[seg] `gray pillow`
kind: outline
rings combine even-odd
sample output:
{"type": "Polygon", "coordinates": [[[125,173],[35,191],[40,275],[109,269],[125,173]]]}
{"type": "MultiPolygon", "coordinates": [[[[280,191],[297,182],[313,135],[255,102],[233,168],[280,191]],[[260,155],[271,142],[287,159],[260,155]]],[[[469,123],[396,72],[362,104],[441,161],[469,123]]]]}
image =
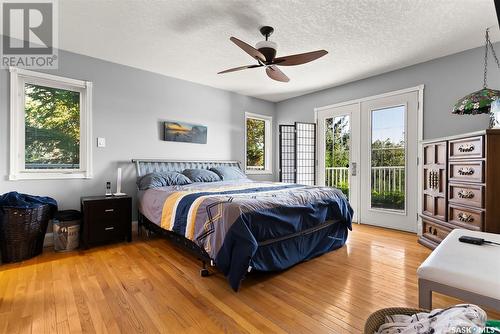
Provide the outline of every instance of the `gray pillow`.
{"type": "Polygon", "coordinates": [[[155,172],[147,174],[141,177],[137,181],[137,185],[140,190],[144,190],[152,188],[156,188],[168,186],[179,185],[184,185],[192,183],[189,178],[182,174],[177,172],[155,172]]]}
{"type": "Polygon", "coordinates": [[[215,173],[209,170],[205,169],[185,169],[182,173],[186,176],[193,182],[212,182],[221,181],[221,178],[215,173]]]}
{"type": "Polygon", "coordinates": [[[218,175],[222,180],[230,180],[247,179],[247,177],[240,169],[236,167],[226,166],[219,166],[221,167],[216,167],[210,168],[210,171],[212,171],[218,175]]]}

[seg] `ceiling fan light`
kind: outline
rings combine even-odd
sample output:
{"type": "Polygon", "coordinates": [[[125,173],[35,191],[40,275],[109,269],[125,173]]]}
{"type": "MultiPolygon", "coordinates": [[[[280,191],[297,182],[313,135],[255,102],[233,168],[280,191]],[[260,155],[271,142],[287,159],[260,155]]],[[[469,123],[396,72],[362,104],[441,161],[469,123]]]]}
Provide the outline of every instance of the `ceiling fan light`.
{"type": "Polygon", "coordinates": [[[266,48],[270,48],[276,50],[277,50],[277,43],[276,43],[272,41],[266,40],[268,41],[264,40],[259,42],[256,44],[256,49],[266,48]]]}

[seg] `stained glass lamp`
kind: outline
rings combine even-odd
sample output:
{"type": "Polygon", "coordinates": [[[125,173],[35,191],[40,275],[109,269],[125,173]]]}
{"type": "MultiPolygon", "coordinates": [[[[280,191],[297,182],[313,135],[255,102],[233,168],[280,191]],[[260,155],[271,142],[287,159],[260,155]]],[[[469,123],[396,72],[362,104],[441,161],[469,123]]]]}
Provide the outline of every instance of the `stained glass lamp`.
{"type": "Polygon", "coordinates": [[[484,66],[484,73],[483,88],[460,99],[454,106],[452,112],[454,114],[467,115],[486,114],[490,114],[490,128],[496,127],[500,127],[500,91],[491,89],[487,87],[487,66],[488,52],[490,48],[499,69],[500,68],[500,64],[497,58],[491,42],[489,38],[489,27],[486,31],[485,53],[484,66]]]}

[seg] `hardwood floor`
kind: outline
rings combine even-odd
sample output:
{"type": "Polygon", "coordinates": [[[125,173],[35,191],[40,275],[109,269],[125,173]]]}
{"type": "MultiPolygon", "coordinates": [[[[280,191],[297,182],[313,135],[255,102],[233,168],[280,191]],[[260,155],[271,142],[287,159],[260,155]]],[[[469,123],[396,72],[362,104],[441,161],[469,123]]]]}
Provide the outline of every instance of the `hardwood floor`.
{"type": "MultiPolygon", "coordinates": [[[[416,235],[371,227],[355,225],[345,247],[277,274],[250,275],[244,282],[239,293],[234,293],[220,273],[204,278],[199,276],[199,263],[189,255],[162,239],[137,239],[132,243],[106,246],[84,251],[61,254],[47,248],[43,255],[23,263],[0,266],[0,333],[64,333],[68,332],[125,333],[218,333],[222,332],[239,333],[277,332],[282,333],[360,333],[369,314],[380,308],[392,306],[417,306],[416,268],[431,252],[417,243],[416,235]]],[[[459,302],[442,296],[436,296],[435,308],[459,302]]],[[[491,317],[500,318],[498,314],[490,313],[491,317]]]]}

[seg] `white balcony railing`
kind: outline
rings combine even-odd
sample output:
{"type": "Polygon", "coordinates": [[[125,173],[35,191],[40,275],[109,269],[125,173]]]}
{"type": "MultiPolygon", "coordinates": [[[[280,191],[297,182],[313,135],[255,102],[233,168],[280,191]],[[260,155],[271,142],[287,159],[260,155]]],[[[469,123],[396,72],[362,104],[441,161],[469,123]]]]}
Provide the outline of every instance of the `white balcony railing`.
{"type": "MultiPolygon", "coordinates": [[[[391,192],[404,192],[405,186],[405,166],[391,166],[389,167],[372,167],[371,184],[371,190],[382,193],[391,192]]],[[[349,168],[345,167],[327,167],[325,171],[325,185],[341,188],[346,186],[347,188],[349,176],[349,168]]]]}

